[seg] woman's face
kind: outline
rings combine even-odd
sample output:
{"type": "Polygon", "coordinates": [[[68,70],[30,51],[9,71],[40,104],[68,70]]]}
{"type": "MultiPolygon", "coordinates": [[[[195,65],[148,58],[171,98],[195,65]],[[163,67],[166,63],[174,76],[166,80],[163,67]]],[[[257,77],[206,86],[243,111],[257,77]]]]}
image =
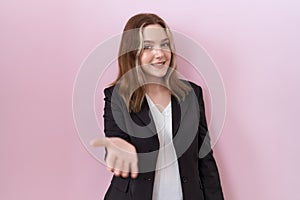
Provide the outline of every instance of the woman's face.
{"type": "Polygon", "coordinates": [[[167,72],[170,65],[171,58],[170,41],[166,33],[164,28],[157,24],[153,24],[155,25],[150,25],[146,26],[143,30],[144,45],[144,49],[142,51],[140,59],[142,69],[145,74],[147,78],[161,78],[165,76],[167,72]]]}

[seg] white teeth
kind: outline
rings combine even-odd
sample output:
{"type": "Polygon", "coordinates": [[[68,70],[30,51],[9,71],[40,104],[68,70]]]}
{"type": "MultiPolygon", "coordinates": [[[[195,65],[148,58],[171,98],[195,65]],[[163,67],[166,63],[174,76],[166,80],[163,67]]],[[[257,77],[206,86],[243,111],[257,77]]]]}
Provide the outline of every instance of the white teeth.
{"type": "Polygon", "coordinates": [[[164,65],[165,62],[161,62],[163,63],[154,63],[151,65],[164,65]]]}

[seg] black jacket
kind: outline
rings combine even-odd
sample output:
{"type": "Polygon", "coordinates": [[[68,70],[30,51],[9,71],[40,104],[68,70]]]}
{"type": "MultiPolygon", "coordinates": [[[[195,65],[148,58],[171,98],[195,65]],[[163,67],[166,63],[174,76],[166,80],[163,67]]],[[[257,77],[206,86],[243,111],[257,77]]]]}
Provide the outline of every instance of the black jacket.
{"type": "MultiPolygon", "coordinates": [[[[193,90],[188,94],[183,102],[179,103],[174,96],[171,96],[173,142],[177,155],[183,195],[183,200],[220,200],[224,199],[216,163],[210,146],[210,142],[205,114],[202,90],[199,86],[190,82],[189,83],[193,90]]],[[[159,142],[149,107],[146,98],[145,98],[140,112],[129,114],[127,110],[124,102],[118,93],[118,86],[112,86],[104,90],[105,96],[104,121],[104,132],[107,137],[119,137],[124,139],[135,146],[138,153],[139,165],[139,173],[138,178],[134,179],[129,178],[113,177],[111,184],[105,196],[105,200],[152,200],[152,196],[156,162],[159,146],[159,142]]]]}

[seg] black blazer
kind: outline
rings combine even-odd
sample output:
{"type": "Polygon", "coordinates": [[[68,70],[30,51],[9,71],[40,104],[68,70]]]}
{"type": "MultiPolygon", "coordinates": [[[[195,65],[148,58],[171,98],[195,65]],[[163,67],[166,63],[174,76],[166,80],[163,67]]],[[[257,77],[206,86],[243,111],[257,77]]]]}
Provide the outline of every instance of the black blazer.
{"type": "MultiPolygon", "coordinates": [[[[224,200],[217,166],[210,145],[204,107],[203,96],[201,87],[191,82],[188,82],[193,89],[186,97],[184,101],[179,103],[174,96],[171,96],[172,108],[172,120],[173,142],[177,155],[183,195],[183,200],[224,200]],[[199,157],[199,149],[201,148],[200,154],[204,151],[199,157]]],[[[107,137],[120,137],[134,145],[138,153],[139,165],[139,174],[136,179],[124,178],[113,176],[111,183],[104,199],[109,200],[152,200],[152,196],[155,173],[155,169],[159,146],[159,142],[149,107],[146,98],[145,98],[140,112],[129,114],[127,110],[124,102],[118,93],[118,86],[112,86],[104,90],[105,96],[104,121],[104,132],[107,137]]]]}

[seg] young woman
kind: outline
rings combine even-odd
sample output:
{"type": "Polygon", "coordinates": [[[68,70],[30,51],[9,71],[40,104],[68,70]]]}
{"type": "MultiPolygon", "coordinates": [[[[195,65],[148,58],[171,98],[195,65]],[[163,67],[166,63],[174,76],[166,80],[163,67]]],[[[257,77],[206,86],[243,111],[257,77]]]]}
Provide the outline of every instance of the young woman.
{"type": "Polygon", "coordinates": [[[223,196],[217,166],[210,146],[201,87],[193,83],[178,78],[176,71],[176,58],[174,44],[170,30],[164,20],[154,14],[138,14],[129,19],[125,27],[120,45],[118,62],[119,66],[119,74],[115,82],[109,87],[104,90],[105,96],[104,121],[106,138],[96,139],[90,143],[94,146],[104,146],[106,150],[105,160],[109,170],[114,174],[111,184],[105,196],[106,200],[222,200],[223,196]]]}

